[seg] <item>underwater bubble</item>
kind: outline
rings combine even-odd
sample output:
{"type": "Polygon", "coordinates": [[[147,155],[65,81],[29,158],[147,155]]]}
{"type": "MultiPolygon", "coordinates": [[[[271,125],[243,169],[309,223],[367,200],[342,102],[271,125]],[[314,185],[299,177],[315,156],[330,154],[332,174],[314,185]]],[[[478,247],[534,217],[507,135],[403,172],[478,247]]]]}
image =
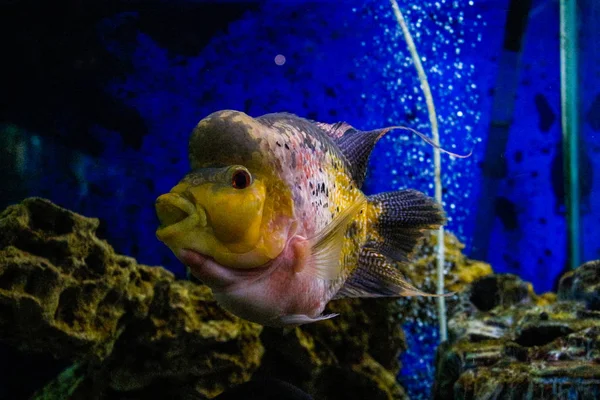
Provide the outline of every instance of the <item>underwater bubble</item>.
{"type": "Polygon", "coordinates": [[[280,54],[279,54],[275,56],[274,61],[276,65],[280,66],[284,65],[286,61],[286,57],[284,55],[280,54]]]}

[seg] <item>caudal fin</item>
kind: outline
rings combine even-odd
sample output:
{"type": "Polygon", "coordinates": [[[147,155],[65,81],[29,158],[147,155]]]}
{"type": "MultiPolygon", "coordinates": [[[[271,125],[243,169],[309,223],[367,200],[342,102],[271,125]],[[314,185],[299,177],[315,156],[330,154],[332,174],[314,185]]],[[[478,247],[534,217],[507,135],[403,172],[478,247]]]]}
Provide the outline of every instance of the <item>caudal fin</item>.
{"type": "Polygon", "coordinates": [[[368,197],[370,226],[368,228],[368,240],[367,247],[373,248],[379,252],[395,260],[402,261],[407,261],[415,248],[416,244],[422,239],[425,231],[431,229],[436,229],[445,223],[445,216],[442,207],[431,198],[416,190],[409,189],[398,191],[381,193],[368,197]]]}
{"type": "Polygon", "coordinates": [[[410,284],[398,269],[393,260],[404,261],[408,260],[418,242],[423,236],[425,230],[437,228],[445,222],[444,212],[436,202],[422,193],[415,190],[404,190],[379,194],[368,197],[368,239],[360,254],[358,268],[347,280],[341,290],[337,293],[336,298],[349,297],[427,296],[435,297],[452,295],[452,293],[441,295],[429,294],[421,291],[410,284]]]}

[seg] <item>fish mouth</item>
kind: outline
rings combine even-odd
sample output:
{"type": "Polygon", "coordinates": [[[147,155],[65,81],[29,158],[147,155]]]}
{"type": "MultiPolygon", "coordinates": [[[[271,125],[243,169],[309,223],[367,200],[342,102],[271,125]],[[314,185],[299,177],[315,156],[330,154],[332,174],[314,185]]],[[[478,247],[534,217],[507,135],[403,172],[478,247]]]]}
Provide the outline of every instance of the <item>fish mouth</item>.
{"type": "Polygon", "coordinates": [[[158,197],[155,203],[155,207],[158,218],[160,222],[160,226],[156,232],[158,239],[164,242],[175,235],[195,227],[205,227],[207,224],[205,211],[202,208],[196,207],[194,203],[179,194],[173,193],[168,193],[158,197]]]}

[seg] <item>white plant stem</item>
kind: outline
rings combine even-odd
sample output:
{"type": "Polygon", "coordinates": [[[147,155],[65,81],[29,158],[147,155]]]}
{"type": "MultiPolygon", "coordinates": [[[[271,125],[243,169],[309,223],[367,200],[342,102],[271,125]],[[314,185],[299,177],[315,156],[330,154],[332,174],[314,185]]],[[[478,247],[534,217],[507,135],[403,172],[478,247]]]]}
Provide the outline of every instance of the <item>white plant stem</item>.
{"type": "MultiPolygon", "coordinates": [[[[396,19],[401,28],[410,53],[417,71],[423,93],[426,101],[433,138],[434,143],[439,146],[439,132],[436,112],[432,95],[425,71],[422,64],[413,39],[396,0],[390,0],[396,19]]],[[[440,227],[437,233],[437,289],[436,293],[440,295],[444,294],[444,272],[445,258],[444,235],[444,228],[440,227]]],[[[434,169],[435,191],[435,198],[438,203],[442,204],[441,162],[440,152],[439,148],[434,148],[434,169]]],[[[436,299],[438,308],[439,330],[441,342],[447,340],[447,332],[446,309],[445,297],[439,296],[436,299]]]]}

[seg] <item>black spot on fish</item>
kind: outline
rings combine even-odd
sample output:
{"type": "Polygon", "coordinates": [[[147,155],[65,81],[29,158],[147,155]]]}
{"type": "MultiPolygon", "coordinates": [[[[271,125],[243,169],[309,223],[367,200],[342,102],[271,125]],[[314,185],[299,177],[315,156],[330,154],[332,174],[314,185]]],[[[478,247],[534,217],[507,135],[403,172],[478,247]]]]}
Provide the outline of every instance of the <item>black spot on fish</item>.
{"type": "Polygon", "coordinates": [[[314,152],[316,148],[315,145],[311,139],[307,136],[304,140],[303,143],[306,147],[307,148],[314,152]]]}
{"type": "Polygon", "coordinates": [[[287,143],[284,145],[287,150],[289,150],[290,149],[287,143]]]}
{"type": "Polygon", "coordinates": [[[591,104],[590,108],[586,114],[585,119],[586,121],[595,132],[600,131],[600,93],[598,93],[591,104]]]}
{"type": "Polygon", "coordinates": [[[312,190],[313,186],[312,182],[309,182],[309,186],[312,190]]]}
{"type": "Polygon", "coordinates": [[[276,140],[276,145],[280,147],[283,146],[277,141],[276,140]]]}
{"type": "Polygon", "coordinates": [[[543,94],[539,93],[535,95],[534,100],[539,119],[539,129],[544,133],[548,132],[556,120],[556,116],[551,107],[546,97],[543,94]]]}
{"type": "Polygon", "coordinates": [[[321,185],[321,192],[325,192],[325,185],[323,182],[321,185]]]}
{"type": "Polygon", "coordinates": [[[296,163],[296,152],[292,152],[291,157],[291,164],[293,169],[295,169],[297,164],[296,163]]]}
{"type": "Polygon", "coordinates": [[[326,197],[328,197],[329,191],[328,193],[328,189],[327,187],[325,193],[326,197]]]}
{"type": "Polygon", "coordinates": [[[346,232],[346,237],[347,237],[351,238],[356,236],[358,233],[359,229],[358,225],[356,221],[353,221],[349,226],[347,231],[346,232]]]}
{"type": "Polygon", "coordinates": [[[500,219],[505,229],[509,231],[515,231],[518,227],[518,215],[516,207],[514,203],[508,199],[504,197],[497,197],[495,204],[495,213],[500,219]]]}

